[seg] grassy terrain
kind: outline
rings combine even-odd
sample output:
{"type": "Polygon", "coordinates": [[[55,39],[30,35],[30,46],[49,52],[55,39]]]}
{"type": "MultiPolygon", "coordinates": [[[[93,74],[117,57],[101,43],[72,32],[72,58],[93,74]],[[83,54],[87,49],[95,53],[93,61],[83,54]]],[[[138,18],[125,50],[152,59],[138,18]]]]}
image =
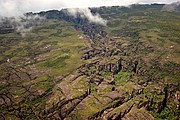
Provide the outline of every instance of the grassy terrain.
{"type": "MultiPolygon", "coordinates": [[[[47,93],[51,92],[55,84],[54,78],[59,78],[68,74],[74,71],[83,64],[82,60],[80,59],[82,55],[81,49],[85,46],[81,37],[79,36],[83,36],[82,32],[75,30],[72,25],[64,21],[56,20],[50,20],[43,23],[38,26],[34,27],[31,32],[27,32],[25,37],[22,38],[21,36],[15,33],[0,35],[1,45],[0,49],[1,53],[0,58],[0,66],[1,70],[0,75],[2,75],[0,87],[1,94],[5,92],[3,91],[9,90],[14,97],[16,102],[23,101],[27,101],[22,104],[26,106],[31,107],[36,104],[41,102],[44,103],[46,98],[45,99],[47,93]],[[9,74],[13,73],[13,71],[16,71],[18,76],[17,76],[16,75],[8,80],[8,84],[6,81],[7,80],[2,77],[6,77],[6,73],[9,74]],[[24,86],[28,86],[31,85],[31,88],[21,87],[24,86]],[[37,98],[33,96],[41,95],[37,98]],[[17,78],[22,75],[22,78],[17,78]],[[26,90],[29,89],[29,92],[26,90]]],[[[1,109],[1,111],[6,111],[6,109],[1,109]]],[[[16,103],[13,104],[16,106],[16,103]]],[[[33,117],[34,115],[30,116],[33,117]]]]}

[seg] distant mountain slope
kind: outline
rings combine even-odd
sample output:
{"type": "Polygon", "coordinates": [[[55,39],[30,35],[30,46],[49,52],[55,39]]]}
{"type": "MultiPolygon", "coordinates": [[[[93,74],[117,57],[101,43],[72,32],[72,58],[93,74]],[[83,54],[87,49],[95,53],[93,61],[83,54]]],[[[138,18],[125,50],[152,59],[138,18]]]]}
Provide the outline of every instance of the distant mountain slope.
{"type": "Polygon", "coordinates": [[[174,12],[172,11],[176,12],[180,12],[180,1],[170,4],[166,5],[162,8],[162,11],[165,11],[174,12]]]}

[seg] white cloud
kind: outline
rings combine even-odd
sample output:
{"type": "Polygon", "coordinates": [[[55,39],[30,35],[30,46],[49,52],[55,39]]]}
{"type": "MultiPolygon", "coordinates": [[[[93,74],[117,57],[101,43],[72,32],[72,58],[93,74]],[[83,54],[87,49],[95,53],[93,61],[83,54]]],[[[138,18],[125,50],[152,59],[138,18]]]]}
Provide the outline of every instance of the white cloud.
{"type": "Polygon", "coordinates": [[[77,17],[77,14],[80,14],[82,18],[83,17],[84,19],[84,17],[88,19],[90,22],[99,24],[105,26],[106,26],[107,22],[107,21],[100,17],[100,15],[98,14],[93,15],[90,10],[91,9],[85,8],[69,8],[68,10],[69,14],[75,17],[77,17]]]}
{"type": "Polygon", "coordinates": [[[110,6],[117,5],[121,6],[124,5],[128,5],[136,3],[155,3],[153,2],[160,3],[169,3],[177,1],[178,0],[0,0],[0,16],[15,16],[20,15],[24,13],[32,11],[33,12],[38,12],[44,10],[57,9],[59,10],[63,8],[80,8],[91,7],[106,6],[110,6]]]}

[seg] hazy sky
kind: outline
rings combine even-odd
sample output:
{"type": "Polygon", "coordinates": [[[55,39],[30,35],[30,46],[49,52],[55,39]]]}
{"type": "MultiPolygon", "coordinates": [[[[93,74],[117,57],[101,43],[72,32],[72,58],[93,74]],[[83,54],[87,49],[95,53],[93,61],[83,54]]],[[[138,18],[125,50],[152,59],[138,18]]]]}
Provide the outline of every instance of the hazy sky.
{"type": "Polygon", "coordinates": [[[38,12],[44,10],[59,9],[57,10],[64,8],[80,8],[89,7],[106,6],[110,6],[117,5],[121,6],[124,5],[128,5],[138,3],[170,3],[178,1],[179,0],[0,0],[0,16],[15,16],[20,15],[27,12],[38,12]]]}

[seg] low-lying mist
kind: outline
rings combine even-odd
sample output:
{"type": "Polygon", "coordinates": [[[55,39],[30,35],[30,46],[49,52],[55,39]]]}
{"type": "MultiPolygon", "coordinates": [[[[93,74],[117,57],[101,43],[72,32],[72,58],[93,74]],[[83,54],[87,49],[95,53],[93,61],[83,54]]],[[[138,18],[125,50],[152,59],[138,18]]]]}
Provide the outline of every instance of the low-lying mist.
{"type": "Polygon", "coordinates": [[[15,31],[20,34],[21,34],[22,37],[25,37],[26,32],[31,31],[33,25],[34,26],[39,24],[46,19],[44,18],[46,17],[42,17],[38,15],[22,15],[24,16],[14,17],[1,17],[0,20],[0,28],[1,32],[6,31],[15,31]]]}

